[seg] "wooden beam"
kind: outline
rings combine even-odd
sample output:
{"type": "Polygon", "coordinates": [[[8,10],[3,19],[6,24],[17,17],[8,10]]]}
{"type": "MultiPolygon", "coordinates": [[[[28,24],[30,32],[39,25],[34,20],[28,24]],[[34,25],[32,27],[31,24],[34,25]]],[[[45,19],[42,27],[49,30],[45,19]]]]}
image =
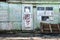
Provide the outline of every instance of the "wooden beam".
{"type": "Polygon", "coordinates": [[[49,23],[50,32],[52,33],[51,23],[50,25],[49,23]]]}

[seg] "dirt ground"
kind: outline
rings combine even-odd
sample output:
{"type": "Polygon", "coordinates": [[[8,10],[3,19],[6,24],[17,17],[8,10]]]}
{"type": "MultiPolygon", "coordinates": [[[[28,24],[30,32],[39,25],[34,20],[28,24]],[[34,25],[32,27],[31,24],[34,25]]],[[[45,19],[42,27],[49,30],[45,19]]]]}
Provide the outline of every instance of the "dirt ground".
{"type": "Polygon", "coordinates": [[[47,38],[35,37],[0,37],[0,40],[60,40],[60,38],[47,38]]]}
{"type": "Polygon", "coordinates": [[[0,40],[60,40],[60,34],[54,34],[50,35],[52,34],[48,35],[35,34],[34,35],[29,33],[19,33],[17,34],[0,34],[0,40]]]}

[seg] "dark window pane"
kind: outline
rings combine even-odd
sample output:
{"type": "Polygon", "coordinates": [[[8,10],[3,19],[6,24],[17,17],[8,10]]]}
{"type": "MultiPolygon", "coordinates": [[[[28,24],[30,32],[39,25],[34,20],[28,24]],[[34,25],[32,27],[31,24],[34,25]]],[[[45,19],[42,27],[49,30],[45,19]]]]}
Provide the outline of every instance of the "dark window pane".
{"type": "Polygon", "coordinates": [[[36,6],[33,6],[33,8],[36,8],[36,6]]]}
{"type": "Polygon", "coordinates": [[[29,13],[30,11],[31,13],[30,8],[31,7],[26,7],[28,6],[24,7],[24,12],[26,12],[25,8],[26,10],[28,8],[29,9],[29,13]]]}
{"type": "Polygon", "coordinates": [[[48,18],[49,20],[49,16],[42,16],[42,21],[46,21],[48,18]]]}
{"type": "Polygon", "coordinates": [[[46,10],[53,10],[53,7],[46,7],[46,10]]]}
{"type": "Polygon", "coordinates": [[[38,7],[37,10],[44,10],[44,7],[38,7]]]}

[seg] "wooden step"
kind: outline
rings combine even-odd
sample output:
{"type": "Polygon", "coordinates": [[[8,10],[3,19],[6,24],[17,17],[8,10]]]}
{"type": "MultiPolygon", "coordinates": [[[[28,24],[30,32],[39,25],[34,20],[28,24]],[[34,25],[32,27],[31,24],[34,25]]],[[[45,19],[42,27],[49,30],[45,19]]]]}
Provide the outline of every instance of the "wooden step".
{"type": "Polygon", "coordinates": [[[41,33],[50,33],[50,30],[45,30],[41,33]]]}
{"type": "Polygon", "coordinates": [[[41,27],[43,31],[43,33],[60,33],[60,24],[53,24],[41,23],[42,24],[41,27]]]}
{"type": "Polygon", "coordinates": [[[57,28],[58,26],[58,24],[51,24],[52,29],[53,28],[57,28]]]}
{"type": "Polygon", "coordinates": [[[50,28],[43,28],[43,30],[50,30],[50,28]]]}
{"type": "Polygon", "coordinates": [[[52,33],[60,33],[59,30],[52,30],[52,33]]]}

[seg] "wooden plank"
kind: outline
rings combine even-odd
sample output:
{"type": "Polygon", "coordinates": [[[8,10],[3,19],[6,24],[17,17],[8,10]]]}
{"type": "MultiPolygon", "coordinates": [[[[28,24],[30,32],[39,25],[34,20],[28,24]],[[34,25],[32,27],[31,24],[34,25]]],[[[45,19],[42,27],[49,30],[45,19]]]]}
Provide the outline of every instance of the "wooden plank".
{"type": "Polygon", "coordinates": [[[45,33],[60,33],[60,25],[56,24],[54,24],[42,23],[41,26],[44,34],[45,33]]]}
{"type": "Polygon", "coordinates": [[[59,33],[58,24],[51,24],[52,29],[52,33],[59,33]]]}
{"type": "Polygon", "coordinates": [[[40,30],[42,34],[43,30],[43,23],[41,21],[40,26],[41,26],[40,29],[42,30],[40,30]]]}
{"type": "Polygon", "coordinates": [[[52,34],[52,32],[51,23],[50,25],[49,23],[49,27],[52,34]]]}
{"type": "Polygon", "coordinates": [[[59,31],[60,33],[60,23],[58,26],[59,31]]]}
{"type": "Polygon", "coordinates": [[[45,23],[41,23],[41,26],[42,30],[41,28],[42,33],[50,33],[50,31],[49,24],[45,23]]]}
{"type": "Polygon", "coordinates": [[[50,30],[50,28],[42,28],[45,30],[50,30]]]}

